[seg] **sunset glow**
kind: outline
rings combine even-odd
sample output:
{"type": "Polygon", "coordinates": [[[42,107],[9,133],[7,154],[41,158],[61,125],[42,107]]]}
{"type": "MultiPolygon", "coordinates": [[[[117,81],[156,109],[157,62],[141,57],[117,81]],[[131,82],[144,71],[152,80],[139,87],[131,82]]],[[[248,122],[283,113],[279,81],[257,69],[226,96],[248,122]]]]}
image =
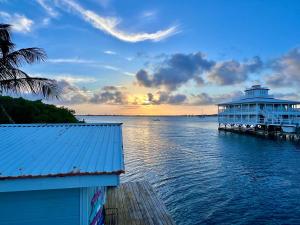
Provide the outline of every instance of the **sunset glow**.
{"type": "MultiPolygon", "coordinates": [[[[17,47],[34,46],[44,48],[49,58],[41,64],[26,66],[22,69],[32,76],[46,77],[57,80],[61,93],[60,100],[48,100],[44,102],[64,106],[76,110],[76,114],[167,115],[180,115],[213,114],[217,112],[216,104],[240,96],[242,90],[254,84],[260,84],[270,87],[273,95],[281,98],[294,100],[299,99],[300,52],[298,34],[300,4],[280,1],[235,1],[234,6],[229,8],[226,1],[190,1],[184,4],[180,1],[175,4],[171,1],[153,1],[145,3],[141,1],[115,1],[43,0],[25,1],[1,1],[0,18],[2,22],[13,24],[12,30],[17,47]],[[264,17],[267,10],[269,17],[264,17]]],[[[23,96],[32,100],[33,96],[23,96]]]]}

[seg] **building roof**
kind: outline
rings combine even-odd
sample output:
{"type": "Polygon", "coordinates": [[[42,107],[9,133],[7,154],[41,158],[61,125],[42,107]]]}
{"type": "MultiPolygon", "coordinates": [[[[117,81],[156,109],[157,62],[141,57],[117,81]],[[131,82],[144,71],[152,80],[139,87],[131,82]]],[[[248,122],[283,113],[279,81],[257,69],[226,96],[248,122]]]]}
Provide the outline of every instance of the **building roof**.
{"type": "Polygon", "coordinates": [[[270,90],[270,89],[266,87],[262,87],[261,85],[254,85],[249,88],[246,88],[245,93],[246,91],[257,90],[270,90]]]}
{"type": "Polygon", "coordinates": [[[68,177],[92,175],[118,175],[124,172],[123,149],[122,140],[121,123],[86,124],[80,123],[78,124],[33,124],[11,125],[0,125],[0,138],[1,142],[0,153],[0,180],[34,178],[68,177]]]}
{"type": "Polygon", "coordinates": [[[300,102],[299,101],[295,101],[285,100],[277,99],[270,97],[265,98],[259,97],[255,97],[253,98],[243,98],[235,100],[228,102],[226,102],[218,104],[219,105],[223,105],[240,104],[257,103],[262,103],[279,104],[300,104],[300,102]]]}
{"type": "Polygon", "coordinates": [[[243,104],[254,103],[260,103],[279,104],[300,104],[300,101],[294,101],[286,100],[276,99],[271,95],[268,93],[270,89],[266,87],[262,87],[261,85],[254,85],[251,87],[246,89],[244,94],[241,98],[232,100],[232,101],[217,104],[220,106],[225,105],[243,104]]]}

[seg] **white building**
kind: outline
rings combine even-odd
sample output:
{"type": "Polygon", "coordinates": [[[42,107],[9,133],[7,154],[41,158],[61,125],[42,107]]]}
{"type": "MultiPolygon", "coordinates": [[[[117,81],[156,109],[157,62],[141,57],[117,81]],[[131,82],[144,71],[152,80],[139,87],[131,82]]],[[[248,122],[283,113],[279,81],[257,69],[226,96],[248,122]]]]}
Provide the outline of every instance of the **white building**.
{"type": "Polygon", "coordinates": [[[295,130],[295,126],[296,127],[300,125],[300,102],[296,101],[292,101],[286,100],[276,99],[268,93],[269,89],[265,87],[259,85],[255,85],[250,88],[245,90],[245,94],[240,99],[229,102],[218,104],[218,118],[219,126],[224,125],[239,126],[254,127],[258,125],[275,126],[283,128],[283,131],[287,131],[291,132],[295,130]]]}

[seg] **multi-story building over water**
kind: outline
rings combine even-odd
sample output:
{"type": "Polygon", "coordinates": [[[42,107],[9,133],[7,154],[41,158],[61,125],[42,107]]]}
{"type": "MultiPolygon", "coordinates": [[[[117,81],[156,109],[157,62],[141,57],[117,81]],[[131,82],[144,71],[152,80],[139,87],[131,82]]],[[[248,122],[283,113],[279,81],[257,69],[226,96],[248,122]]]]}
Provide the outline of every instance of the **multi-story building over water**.
{"type": "Polygon", "coordinates": [[[283,131],[288,132],[294,132],[296,128],[300,125],[300,102],[298,101],[283,100],[274,98],[272,95],[269,95],[269,89],[265,87],[259,85],[255,85],[250,88],[245,90],[245,94],[241,98],[227,102],[218,104],[218,118],[219,126],[223,125],[225,126],[229,125],[233,127],[234,126],[240,126],[251,127],[262,126],[267,128],[271,126],[278,128],[282,128],[283,131]]]}

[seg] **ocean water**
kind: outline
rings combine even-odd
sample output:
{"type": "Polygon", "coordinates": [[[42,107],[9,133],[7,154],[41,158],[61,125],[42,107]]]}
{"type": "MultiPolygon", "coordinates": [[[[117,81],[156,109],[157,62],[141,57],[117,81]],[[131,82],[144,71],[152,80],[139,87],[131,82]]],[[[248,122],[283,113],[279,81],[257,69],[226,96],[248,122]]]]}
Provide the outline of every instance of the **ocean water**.
{"type": "Polygon", "coordinates": [[[203,224],[300,224],[300,145],[285,141],[277,141],[236,134],[218,132],[216,118],[180,117],[117,117],[92,116],[84,118],[86,122],[123,122],[123,136],[125,155],[125,164],[126,174],[121,177],[122,182],[139,180],[143,179],[149,181],[162,199],[178,225],[203,224]]]}

